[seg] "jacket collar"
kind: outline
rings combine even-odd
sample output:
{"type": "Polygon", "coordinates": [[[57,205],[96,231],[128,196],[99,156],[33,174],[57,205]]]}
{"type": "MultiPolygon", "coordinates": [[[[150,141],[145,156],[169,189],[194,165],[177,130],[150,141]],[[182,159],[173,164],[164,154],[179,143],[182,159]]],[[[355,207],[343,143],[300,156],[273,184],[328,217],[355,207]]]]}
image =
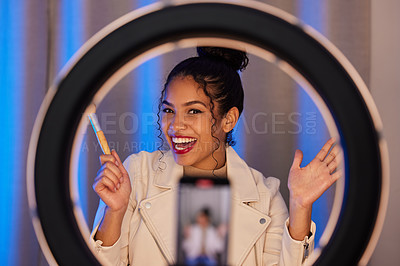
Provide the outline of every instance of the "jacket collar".
{"type": "MultiPolygon", "coordinates": [[[[227,172],[228,178],[233,188],[233,197],[243,202],[255,202],[259,200],[259,194],[258,196],[257,186],[250,168],[239,156],[232,147],[226,147],[227,172]]],[[[170,189],[176,186],[183,175],[183,166],[176,164],[176,163],[173,157],[172,151],[167,151],[157,162],[157,168],[156,175],[154,179],[154,185],[161,188],[170,189]]]]}

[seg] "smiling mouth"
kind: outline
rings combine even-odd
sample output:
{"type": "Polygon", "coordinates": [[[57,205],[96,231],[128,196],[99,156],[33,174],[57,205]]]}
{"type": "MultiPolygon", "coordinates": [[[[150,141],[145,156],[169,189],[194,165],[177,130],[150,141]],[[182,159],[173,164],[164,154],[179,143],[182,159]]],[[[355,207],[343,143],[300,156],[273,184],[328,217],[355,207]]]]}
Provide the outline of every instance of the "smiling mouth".
{"type": "Polygon", "coordinates": [[[174,150],[181,153],[182,152],[188,152],[193,146],[196,142],[197,140],[196,138],[180,137],[172,137],[172,141],[174,150]]]}

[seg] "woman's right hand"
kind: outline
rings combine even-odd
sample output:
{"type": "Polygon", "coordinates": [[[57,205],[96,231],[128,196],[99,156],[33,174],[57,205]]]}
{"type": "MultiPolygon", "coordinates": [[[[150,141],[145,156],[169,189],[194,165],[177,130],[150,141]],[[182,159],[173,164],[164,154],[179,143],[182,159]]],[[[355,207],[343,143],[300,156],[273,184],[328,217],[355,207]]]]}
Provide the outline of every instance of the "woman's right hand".
{"type": "Polygon", "coordinates": [[[125,213],[127,208],[131,191],[131,186],[130,179],[128,173],[124,167],[118,155],[114,149],[110,155],[101,155],[100,158],[101,167],[98,172],[93,185],[93,188],[98,195],[102,200],[108,207],[110,211],[114,212],[118,212],[125,213]]]}

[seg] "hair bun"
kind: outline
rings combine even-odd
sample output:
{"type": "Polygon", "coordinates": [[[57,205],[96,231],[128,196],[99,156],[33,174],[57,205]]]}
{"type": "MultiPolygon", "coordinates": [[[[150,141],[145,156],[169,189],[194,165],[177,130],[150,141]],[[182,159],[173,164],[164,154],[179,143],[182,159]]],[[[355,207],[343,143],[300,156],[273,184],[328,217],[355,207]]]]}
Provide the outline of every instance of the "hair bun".
{"type": "Polygon", "coordinates": [[[247,56],[246,52],[241,51],[227,48],[215,47],[197,47],[197,52],[200,58],[201,57],[206,57],[223,60],[227,62],[234,70],[239,71],[237,70],[243,71],[246,67],[248,64],[249,60],[247,56]]]}

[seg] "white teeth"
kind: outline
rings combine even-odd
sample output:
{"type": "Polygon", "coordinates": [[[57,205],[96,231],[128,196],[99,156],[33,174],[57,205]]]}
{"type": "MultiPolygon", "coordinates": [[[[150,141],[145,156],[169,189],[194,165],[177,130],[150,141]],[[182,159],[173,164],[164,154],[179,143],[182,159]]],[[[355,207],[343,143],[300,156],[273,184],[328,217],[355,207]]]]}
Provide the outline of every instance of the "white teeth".
{"type": "Polygon", "coordinates": [[[179,144],[183,143],[187,143],[192,142],[196,140],[195,138],[179,138],[173,137],[172,140],[175,143],[179,144]]]}
{"type": "Polygon", "coordinates": [[[178,150],[184,150],[186,148],[180,148],[176,146],[175,149],[178,150]]]}

